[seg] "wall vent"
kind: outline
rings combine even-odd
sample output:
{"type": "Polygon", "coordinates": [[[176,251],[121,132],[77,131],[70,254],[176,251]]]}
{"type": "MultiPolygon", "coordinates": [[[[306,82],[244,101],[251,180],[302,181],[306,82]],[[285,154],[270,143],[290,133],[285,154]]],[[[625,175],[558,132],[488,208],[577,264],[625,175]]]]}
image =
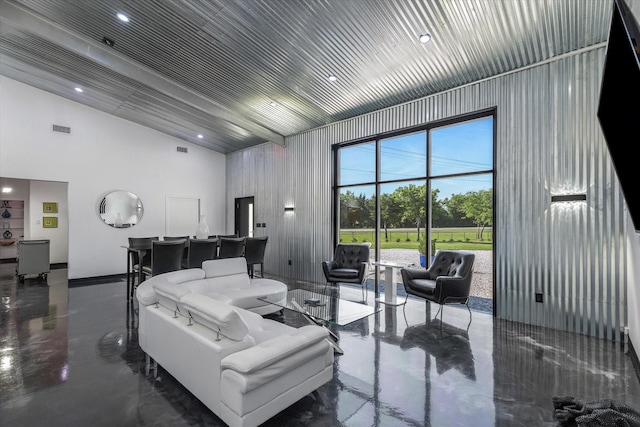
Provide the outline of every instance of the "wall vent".
{"type": "Polygon", "coordinates": [[[187,149],[186,147],[182,147],[178,146],[177,149],[178,152],[187,153],[187,149]]]}
{"type": "Polygon", "coordinates": [[[58,132],[60,132],[70,134],[71,132],[71,128],[69,127],[61,126],[53,124],[53,131],[58,132]]]}

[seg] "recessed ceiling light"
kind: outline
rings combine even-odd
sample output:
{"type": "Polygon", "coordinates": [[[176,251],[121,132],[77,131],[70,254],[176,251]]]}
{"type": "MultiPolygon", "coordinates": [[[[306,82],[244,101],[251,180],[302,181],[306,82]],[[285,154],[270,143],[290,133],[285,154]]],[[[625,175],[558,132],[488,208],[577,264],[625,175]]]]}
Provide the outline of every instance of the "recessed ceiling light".
{"type": "Polygon", "coordinates": [[[277,103],[274,101],[270,101],[269,105],[273,107],[277,106],[277,103]]]}
{"type": "Polygon", "coordinates": [[[197,136],[200,140],[201,138],[202,140],[203,136],[202,134],[198,134],[197,136]]]}
{"type": "Polygon", "coordinates": [[[331,74],[328,77],[329,81],[336,81],[337,79],[337,77],[335,75],[331,74]]]}
{"type": "Polygon", "coordinates": [[[75,87],[75,91],[81,93],[83,92],[83,89],[79,87],[75,87]]]}
{"type": "Polygon", "coordinates": [[[419,41],[424,44],[430,42],[432,38],[431,34],[427,33],[426,33],[419,35],[419,41]]]}
{"type": "Polygon", "coordinates": [[[122,13],[117,13],[117,17],[122,21],[125,22],[129,22],[129,17],[122,13]]]}

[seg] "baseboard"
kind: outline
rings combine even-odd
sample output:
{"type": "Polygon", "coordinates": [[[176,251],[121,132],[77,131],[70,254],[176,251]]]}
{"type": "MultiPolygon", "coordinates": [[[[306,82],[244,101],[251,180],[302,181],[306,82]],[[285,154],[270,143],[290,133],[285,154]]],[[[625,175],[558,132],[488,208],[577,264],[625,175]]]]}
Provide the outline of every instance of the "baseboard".
{"type": "Polygon", "coordinates": [[[631,341],[627,341],[629,342],[625,344],[626,346],[627,353],[631,359],[638,381],[640,381],[640,360],[633,346],[631,341]]]}
{"type": "Polygon", "coordinates": [[[103,284],[110,283],[115,283],[123,281],[126,281],[126,273],[124,274],[120,274],[101,276],[89,277],[73,279],[68,279],[68,287],[71,288],[87,286],[103,284]]]}

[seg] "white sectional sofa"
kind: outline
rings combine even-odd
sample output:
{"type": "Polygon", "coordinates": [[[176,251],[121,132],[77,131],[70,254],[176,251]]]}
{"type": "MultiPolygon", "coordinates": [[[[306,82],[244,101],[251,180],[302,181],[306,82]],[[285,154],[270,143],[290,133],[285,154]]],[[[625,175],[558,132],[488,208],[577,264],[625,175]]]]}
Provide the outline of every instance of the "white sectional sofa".
{"type": "Polygon", "coordinates": [[[332,379],[334,352],[327,339],[328,331],[321,327],[310,325],[296,329],[276,321],[263,318],[261,314],[278,311],[280,307],[260,302],[257,297],[269,294],[279,294],[286,298],[287,287],[283,283],[268,279],[249,279],[244,258],[233,258],[206,261],[201,269],[188,269],[157,275],[141,283],[135,292],[139,305],[139,343],[143,351],[188,389],[229,426],[257,426],[332,379]]]}

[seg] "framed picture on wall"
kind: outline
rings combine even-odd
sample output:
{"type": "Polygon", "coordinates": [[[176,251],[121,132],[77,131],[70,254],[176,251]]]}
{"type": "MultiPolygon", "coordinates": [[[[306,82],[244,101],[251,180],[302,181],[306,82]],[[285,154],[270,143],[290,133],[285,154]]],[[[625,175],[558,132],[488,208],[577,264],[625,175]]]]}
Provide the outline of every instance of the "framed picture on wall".
{"type": "Polygon", "coordinates": [[[57,202],[43,202],[43,213],[57,213],[58,211],[58,209],[57,202]]]}
{"type": "Polygon", "coordinates": [[[43,228],[57,228],[58,226],[57,217],[43,217],[43,228]]]}

